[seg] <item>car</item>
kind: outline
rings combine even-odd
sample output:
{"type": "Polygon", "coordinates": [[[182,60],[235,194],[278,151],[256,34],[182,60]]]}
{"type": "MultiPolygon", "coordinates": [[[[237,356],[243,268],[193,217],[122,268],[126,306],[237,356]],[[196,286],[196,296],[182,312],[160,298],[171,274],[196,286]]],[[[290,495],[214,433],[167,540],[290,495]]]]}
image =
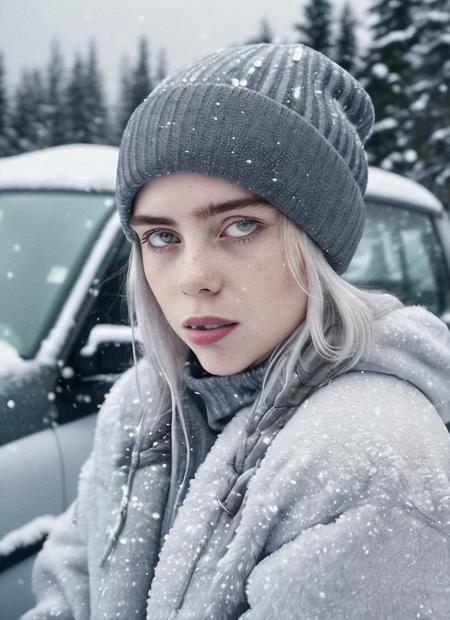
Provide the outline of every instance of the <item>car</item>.
{"type": "Polygon", "coordinates": [[[367,209],[366,228],[362,239],[349,267],[344,275],[345,279],[356,285],[373,289],[384,289],[396,295],[407,305],[420,304],[441,318],[450,326],[449,307],[450,239],[449,218],[441,203],[427,190],[412,180],[374,167],[370,167],[365,201],[367,209]]]}
{"type": "MultiPolygon", "coordinates": [[[[0,491],[2,499],[0,518],[0,594],[3,620],[14,619],[33,605],[30,581],[32,563],[56,517],[75,498],[79,469],[90,452],[97,412],[107,391],[132,361],[124,287],[129,246],[123,234],[114,207],[115,172],[118,148],[98,145],[67,145],[0,159],[0,299],[0,491]]],[[[367,195],[367,225],[364,237],[344,278],[357,285],[391,291],[408,304],[420,303],[450,324],[450,221],[447,213],[433,195],[416,183],[389,172],[370,167],[367,195]]]]}
{"type": "Polygon", "coordinates": [[[121,290],[129,244],[125,242],[114,207],[114,194],[117,148],[97,145],[71,145],[0,159],[0,262],[2,270],[0,282],[0,410],[2,414],[0,432],[0,491],[2,498],[0,516],[0,595],[2,618],[16,618],[33,603],[30,587],[30,575],[33,558],[51,527],[54,516],[66,508],[75,495],[79,468],[90,451],[97,409],[110,385],[130,362],[118,359],[118,348],[105,346],[106,356],[100,360],[95,355],[83,356],[81,351],[98,324],[114,324],[116,331],[111,340],[116,342],[127,321],[121,290]]]}

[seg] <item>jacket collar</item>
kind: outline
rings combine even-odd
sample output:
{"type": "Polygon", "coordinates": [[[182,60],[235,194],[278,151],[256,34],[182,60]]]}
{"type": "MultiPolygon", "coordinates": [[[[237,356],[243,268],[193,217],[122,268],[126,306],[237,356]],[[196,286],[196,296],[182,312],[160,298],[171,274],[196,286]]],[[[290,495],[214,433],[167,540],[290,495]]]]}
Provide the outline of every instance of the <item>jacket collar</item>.
{"type": "Polygon", "coordinates": [[[184,381],[189,397],[197,401],[196,396],[200,396],[203,402],[209,428],[215,431],[222,431],[226,424],[238,411],[254,402],[261,389],[269,357],[255,366],[235,374],[224,376],[218,376],[210,374],[204,370],[194,353],[190,352],[184,367],[184,381]]]}

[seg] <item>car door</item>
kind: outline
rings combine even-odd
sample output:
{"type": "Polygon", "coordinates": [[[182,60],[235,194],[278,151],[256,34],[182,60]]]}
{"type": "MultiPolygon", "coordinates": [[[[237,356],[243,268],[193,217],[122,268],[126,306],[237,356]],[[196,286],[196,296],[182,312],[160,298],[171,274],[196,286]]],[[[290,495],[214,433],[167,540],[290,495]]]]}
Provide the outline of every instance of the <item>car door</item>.
{"type": "Polygon", "coordinates": [[[30,588],[30,577],[33,558],[51,527],[55,515],[63,509],[63,478],[58,444],[52,427],[56,416],[54,404],[48,399],[45,385],[48,380],[45,369],[23,369],[21,390],[33,395],[35,408],[22,416],[24,406],[20,399],[14,400],[11,393],[7,395],[6,412],[9,417],[16,416],[16,420],[23,418],[26,429],[20,424],[11,424],[17,433],[17,440],[9,432],[7,442],[0,446],[0,563],[0,619],[5,620],[17,618],[19,609],[23,611],[33,603],[30,588]]]}
{"type": "MultiPolygon", "coordinates": [[[[86,383],[70,367],[92,326],[100,316],[98,308],[93,315],[93,308],[99,306],[101,285],[114,265],[115,256],[123,238],[118,220],[111,202],[97,221],[99,234],[91,234],[92,244],[83,237],[83,226],[79,222],[59,233],[73,239],[77,233],[72,228],[77,224],[83,244],[82,251],[74,253],[73,278],[63,289],[63,276],[68,270],[62,262],[51,257],[49,264],[42,269],[34,264],[42,259],[39,253],[31,252],[19,262],[11,260],[11,273],[17,276],[16,288],[10,296],[3,294],[0,318],[0,490],[2,500],[0,506],[0,619],[5,620],[14,619],[34,604],[30,576],[36,552],[40,549],[56,516],[63,511],[74,498],[79,470],[91,449],[98,403],[117,376],[110,378],[101,377],[86,383]],[[57,303],[50,303],[52,291],[41,295],[41,305],[35,312],[36,320],[33,324],[33,304],[21,308],[17,302],[30,290],[20,284],[31,272],[35,283],[41,277],[43,288],[57,286],[67,297],[57,297],[57,303]],[[38,351],[27,359],[18,354],[18,347],[27,345],[28,339],[19,337],[27,332],[16,315],[22,309],[32,323],[28,331],[32,333],[34,327],[39,333],[38,351]],[[50,318],[42,311],[43,306],[52,312],[50,318]],[[13,299],[12,306],[6,304],[13,299]]],[[[44,205],[42,216],[50,202],[57,201],[42,201],[42,194],[36,201],[30,192],[22,202],[14,195],[13,221],[17,221],[17,206],[30,205],[34,209],[44,205]]],[[[66,202],[72,213],[79,214],[79,203],[73,198],[66,202]]],[[[10,257],[4,243],[2,260],[9,261],[10,257]]],[[[84,194],[85,208],[90,209],[89,196],[84,194]]],[[[10,255],[18,245],[12,237],[10,255]]],[[[94,203],[105,198],[92,196],[94,203]]],[[[11,238],[11,230],[6,230],[6,239],[11,238]]],[[[9,195],[6,206],[13,204],[9,195]]],[[[89,219],[89,231],[94,225],[89,219]]]]}

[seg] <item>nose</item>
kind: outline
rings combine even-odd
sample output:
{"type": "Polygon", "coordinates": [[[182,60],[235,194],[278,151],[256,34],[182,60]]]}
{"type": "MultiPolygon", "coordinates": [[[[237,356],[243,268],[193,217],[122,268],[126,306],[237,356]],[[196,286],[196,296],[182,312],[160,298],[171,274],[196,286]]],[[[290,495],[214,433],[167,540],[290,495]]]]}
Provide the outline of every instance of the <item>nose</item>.
{"type": "Polygon", "coordinates": [[[197,249],[190,252],[186,252],[180,265],[178,277],[178,289],[182,294],[191,296],[204,295],[215,295],[221,290],[222,284],[222,277],[218,267],[211,253],[200,249],[197,249]]]}

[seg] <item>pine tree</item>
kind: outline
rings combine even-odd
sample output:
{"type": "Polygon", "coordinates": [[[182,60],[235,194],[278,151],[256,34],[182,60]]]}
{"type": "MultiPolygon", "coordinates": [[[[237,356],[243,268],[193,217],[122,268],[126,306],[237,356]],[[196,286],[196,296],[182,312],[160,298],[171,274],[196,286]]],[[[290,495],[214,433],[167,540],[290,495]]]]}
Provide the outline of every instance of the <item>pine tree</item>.
{"type": "Polygon", "coordinates": [[[356,73],[358,54],[358,44],[355,30],[357,22],[352,9],[349,3],[345,2],[339,19],[338,30],[336,37],[335,51],[332,58],[341,66],[352,74],[356,73]]]}
{"type": "Polygon", "coordinates": [[[424,0],[414,6],[415,23],[417,27],[417,40],[408,52],[408,56],[415,78],[411,90],[411,102],[410,109],[413,121],[412,145],[418,156],[412,171],[412,176],[424,184],[439,197],[446,206],[450,209],[450,0],[424,0]]]}
{"type": "Polygon", "coordinates": [[[106,143],[108,135],[108,123],[102,79],[102,76],[99,70],[96,47],[94,41],[91,41],[89,48],[88,57],[85,70],[85,82],[86,106],[88,121],[88,140],[92,143],[106,143]]]}
{"type": "Polygon", "coordinates": [[[412,21],[411,9],[413,0],[375,0],[369,11],[375,19],[372,29],[372,40],[364,59],[364,70],[360,79],[372,98],[375,107],[376,121],[372,135],[367,144],[369,162],[389,170],[407,174],[411,168],[415,155],[410,146],[411,121],[408,109],[409,102],[408,87],[412,79],[410,62],[407,57],[407,52],[416,38],[416,29],[412,21]]]}
{"type": "Polygon", "coordinates": [[[133,74],[132,92],[133,94],[133,109],[139,105],[143,100],[152,91],[152,81],[150,77],[149,62],[149,50],[147,41],[145,37],[141,37],[139,41],[138,54],[137,62],[133,74]]]}
{"type": "Polygon", "coordinates": [[[73,65],[65,93],[67,113],[67,129],[66,140],[70,143],[90,143],[90,120],[89,116],[91,112],[87,103],[88,96],[86,90],[86,68],[79,53],[76,53],[73,65]]]}
{"type": "Polygon", "coordinates": [[[23,71],[15,93],[15,98],[11,124],[12,129],[11,133],[13,144],[13,151],[18,152],[29,151],[42,148],[48,146],[48,131],[46,125],[46,96],[44,80],[41,71],[37,69],[23,71]]]}
{"type": "Polygon", "coordinates": [[[119,140],[130,116],[134,109],[134,101],[132,84],[133,78],[133,71],[128,56],[123,56],[121,60],[120,71],[120,91],[117,118],[117,141],[119,140]]]}
{"type": "Polygon", "coordinates": [[[156,73],[155,78],[155,86],[161,82],[166,77],[167,73],[167,54],[165,48],[161,48],[158,53],[158,57],[156,73]]]}
{"type": "Polygon", "coordinates": [[[46,76],[47,83],[46,90],[46,102],[47,106],[46,123],[48,134],[48,141],[50,146],[64,144],[66,141],[66,109],[64,92],[65,86],[65,72],[63,58],[58,41],[55,39],[51,44],[50,59],[47,67],[46,76]]]}
{"type": "Polygon", "coordinates": [[[273,37],[268,20],[264,18],[261,22],[260,26],[260,30],[258,35],[246,41],[247,44],[271,43],[273,39],[273,37]]]}
{"type": "Polygon", "coordinates": [[[6,72],[3,52],[0,54],[0,157],[6,156],[11,154],[11,139],[9,123],[10,123],[10,112],[9,105],[6,82],[6,72]]]}
{"type": "Polygon", "coordinates": [[[136,107],[149,95],[152,90],[153,84],[150,76],[148,44],[145,37],[141,37],[139,41],[137,62],[133,68],[128,58],[124,57],[121,63],[120,92],[120,100],[118,108],[118,130],[121,135],[130,116],[136,107]]]}
{"type": "Polygon", "coordinates": [[[91,41],[86,62],[77,52],[65,92],[67,115],[67,133],[66,138],[67,142],[94,143],[104,143],[109,142],[109,127],[103,87],[102,76],[99,70],[95,43],[91,41]]]}
{"type": "Polygon", "coordinates": [[[331,33],[332,13],[331,2],[328,0],[308,0],[303,9],[303,22],[294,25],[299,34],[298,42],[305,44],[323,53],[329,57],[332,52],[332,40],[331,33]]]}

